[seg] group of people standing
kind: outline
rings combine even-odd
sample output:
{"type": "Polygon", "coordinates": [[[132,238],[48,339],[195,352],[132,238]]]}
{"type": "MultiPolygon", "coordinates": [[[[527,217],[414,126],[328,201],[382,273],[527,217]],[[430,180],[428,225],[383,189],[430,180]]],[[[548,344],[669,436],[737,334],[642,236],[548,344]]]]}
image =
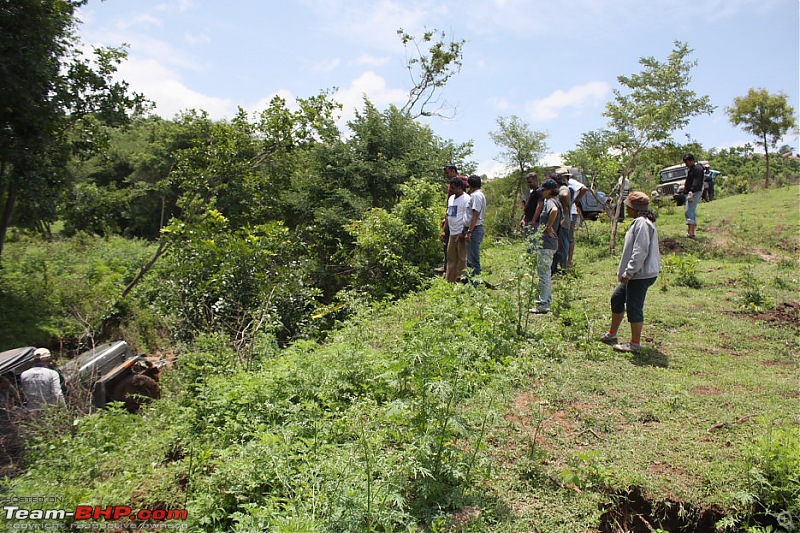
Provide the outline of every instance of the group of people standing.
{"type": "Polygon", "coordinates": [[[521,224],[527,235],[536,234],[541,228],[541,242],[537,252],[537,268],[539,279],[539,296],[531,312],[538,314],[545,314],[549,312],[552,301],[552,276],[572,268],[575,245],[575,230],[580,222],[579,201],[588,190],[586,186],[568,174],[549,174],[540,187],[538,175],[532,171],[525,178],[531,190],[523,212],[521,224]]]}
{"type": "MultiPolygon", "coordinates": [[[[638,352],[641,348],[641,337],[644,319],[644,303],[648,289],[656,281],[661,266],[658,235],[654,222],[656,218],[650,207],[650,199],[646,194],[636,191],[630,193],[628,185],[623,201],[626,215],[633,220],[626,233],[622,254],[617,273],[618,284],[610,298],[611,318],[609,329],[599,340],[622,352],[638,352]],[[631,330],[630,342],[619,343],[618,332],[626,313],[631,330]]],[[[575,231],[581,219],[578,202],[588,190],[586,186],[568,174],[549,173],[540,185],[537,173],[531,171],[525,178],[530,188],[530,193],[524,207],[521,224],[528,236],[541,234],[536,250],[536,265],[538,276],[538,298],[530,312],[537,314],[549,313],[552,302],[552,276],[571,268],[575,246],[575,231]]],[[[481,188],[481,179],[478,175],[460,176],[455,165],[444,166],[448,187],[447,214],[443,221],[441,234],[445,249],[445,278],[451,282],[460,281],[466,272],[470,278],[481,274],[480,249],[484,236],[483,224],[486,210],[486,199],[481,188]]],[[[687,166],[695,159],[690,155],[686,156],[687,166]]],[[[696,226],[695,222],[690,227],[691,235],[696,226]]],[[[687,224],[690,214],[687,209],[687,224]]]]}
{"type": "Polygon", "coordinates": [[[443,168],[448,184],[447,212],[442,224],[441,236],[444,244],[445,262],[445,278],[451,282],[461,281],[465,273],[473,279],[481,274],[480,248],[485,234],[484,223],[486,208],[486,199],[482,189],[482,181],[480,176],[474,175],[467,177],[459,175],[456,165],[449,164],[443,168]]]}
{"type": "MultiPolygon", "coordinates": [[[[608,330],[599,340],[622,352],[636,352],[640,351],[644,303],[648,289],[655,281],[660,271],[660,256],[657,230],[654,225],[655,216],[650,209],[650,199],[644,192],[626,192],[623,201],[626,213],[633,220],[626,234],[621,258],[617,274],[618,284],[611,296],[611,323],[608,330]],[[626,312],[631,329],[630,342],[619,343],[618,331],[626,312]]],[[[530,312],[537,314],[549,313],[552,302],[552,275],[571,267],[575,244],[574,232],[581,219],[577,203],[587,191],[586,187],[575,179],[563,174],[549,174],[540,186],[537,173],[533,172],[525,176],[531,191],[520,223],[529,235],[542,234],[537,249],[528,251],[537,253],[538,297],[530,312]]]]}

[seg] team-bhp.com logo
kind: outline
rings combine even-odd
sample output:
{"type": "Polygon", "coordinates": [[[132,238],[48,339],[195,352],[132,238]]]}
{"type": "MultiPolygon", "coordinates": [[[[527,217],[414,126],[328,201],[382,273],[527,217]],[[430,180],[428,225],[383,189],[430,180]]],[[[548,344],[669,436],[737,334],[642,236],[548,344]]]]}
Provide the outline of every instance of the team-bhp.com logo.
{"type": "MultiPolygon", "coordinates": [[[[7,505],[3,507],[8,526],[16,521],[56,521],[74,520],[76,525],[80,523],[88,524],[101,520],[108,521],[120,521],[116,526],[126,528],[122,523],[133,524],[140,522],[147,522],[186,521],[188,515],[186,509],[143,509],[135,510],[129,506],[96,506],[80,505],[76,507],[74,511],[67,511],[63,509],[24,509],[14,505],[7,505]]],[[[15,528],[11,529],[26,529],[24,528],[15,528]]]]}

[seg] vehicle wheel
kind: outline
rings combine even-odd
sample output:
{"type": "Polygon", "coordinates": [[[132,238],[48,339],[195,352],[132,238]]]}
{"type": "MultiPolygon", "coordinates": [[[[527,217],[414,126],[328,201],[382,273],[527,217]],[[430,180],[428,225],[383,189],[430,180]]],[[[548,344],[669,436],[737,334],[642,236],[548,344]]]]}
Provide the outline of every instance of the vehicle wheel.
{"type": "Polygon", "coordinates": [[[160,398],[160,386],[156,381],[147,376],[137,374],[129,376],[120,381],[109,394],[108,401],[114,401],[123,402],[127,410],[132,413],[138,412],[141,406],[150,400],[160,398]]]}

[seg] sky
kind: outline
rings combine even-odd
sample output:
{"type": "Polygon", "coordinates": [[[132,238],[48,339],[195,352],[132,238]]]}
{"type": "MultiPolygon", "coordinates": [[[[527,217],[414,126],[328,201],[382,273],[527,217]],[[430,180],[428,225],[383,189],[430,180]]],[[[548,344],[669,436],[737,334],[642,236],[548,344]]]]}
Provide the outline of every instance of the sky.
{"type": "MultiPolygon", "coordinates": [[[[454,114],[451,118],[423,118],[437,136],[459,143],[473,141],[472,163],[489,178],[505,175],[506,169],[498,159],[502,149],[492,142],[489,133],[498,130],[497,118],[515,115],[533,130],[547,133],[548,152],[541,164],[559,164],[560,154],[575,148],[583,133],[607,126],[603,112],[615,89],[626,91],[616,78],[642,72],[641,57],[653,57],[665,63],[676,41],[686,42],[693,51],[690,89],[710,97],[715,113],[693,118],[686,130],[674,133],[677,142],[698,141],[704,148],[740,146],[755,139],[730,123],[725,109],[752,87],[785,94],[796,111],[800,109],[800,2],[794,0],[211,0],[92,0],[79,11],[79,36],[85,47],[128,45],[128,60],[120,66],[118,76],[157,105],[154,112],[168,119],[187,109],[203,109],[214,119],[230,119],[240,107],[254,114],[264,110],[273,96],[279,95],[289,102],[328,90],[343,106],[340,118],[341,129],[363,105],[364,94],[380,109],[405,103],[412,84],[406,65],[409,55],[397,34],[398,28],[418,37],[428,30],[444,31],[448,39],[464,40],[462,68],[440,92],[454,114]]],[[[800,146],[796,132],[783,140],[797,150],[800,146]]]]}

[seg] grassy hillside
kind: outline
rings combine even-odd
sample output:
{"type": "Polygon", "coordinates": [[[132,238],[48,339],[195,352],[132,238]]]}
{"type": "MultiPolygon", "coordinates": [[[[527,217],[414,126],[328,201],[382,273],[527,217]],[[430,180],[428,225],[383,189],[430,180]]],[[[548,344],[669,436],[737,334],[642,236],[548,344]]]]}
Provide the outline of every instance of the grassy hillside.
{"type": "Polygon", "coordinates": [[[190,531],[463,531],[488,532],[665,531],[760,531],[756,525],[780,527],[790,512],[800,512],[800,391],[798,261],[800,246],[800,188],[796,186],[718,200],[699,207],[699,239],[687,240],[681,208],[662,208],[658,222],[665,271],[650,291],[645,311],[644,350],[633,356],[618,354],[596,340],[607,328],[618,257],[608,252],[608,223],[594,222],[579,230],[575,275],[556,280],[554,311],[548,316],[528,315],[534,273],[522,242],[498,242],[486,247],[484,263],[490,289],[434,281],[430,288],[399,301],[363,310],[322,344],[303,342],[281,351],[270,338],[262,338],[249,356],[238,355],[213,335],[179,350],[177,366],[164,376],[165,396],[138,417],[114,409],[75,419],[54,418],[20,429],[29,440],[25,472],[2,482],[5,496],[58,496],[62,505],[125,505],[145,509],[187,509],[190,531]]]}

